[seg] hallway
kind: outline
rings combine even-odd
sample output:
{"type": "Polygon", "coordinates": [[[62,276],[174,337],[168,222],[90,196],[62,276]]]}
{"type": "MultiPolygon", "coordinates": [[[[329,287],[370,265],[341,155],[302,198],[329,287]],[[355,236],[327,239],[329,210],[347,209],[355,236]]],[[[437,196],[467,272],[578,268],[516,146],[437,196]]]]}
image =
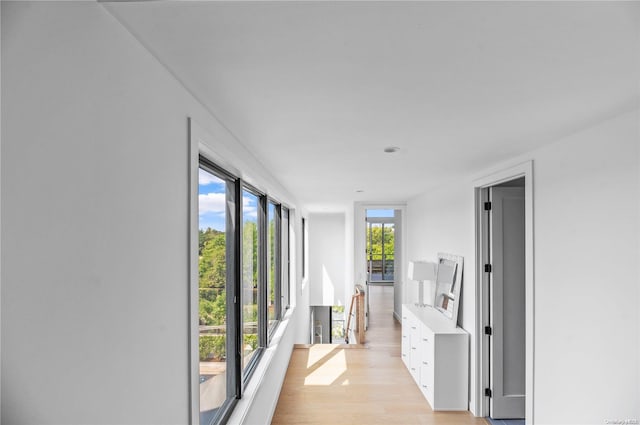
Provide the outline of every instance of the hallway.
{"type": "Polygon", "coordinates": [[[470,424],[486,425],[485,419],[473,417],[469,412],[433,412],[402,362],[400,355],[401,326],[393,317],[393,286],[375,286],[370,288],[370,319],[365,346],[349,345],[325,345],[302,346],[294,348],[272,423],[277,424],[470,424]]]}

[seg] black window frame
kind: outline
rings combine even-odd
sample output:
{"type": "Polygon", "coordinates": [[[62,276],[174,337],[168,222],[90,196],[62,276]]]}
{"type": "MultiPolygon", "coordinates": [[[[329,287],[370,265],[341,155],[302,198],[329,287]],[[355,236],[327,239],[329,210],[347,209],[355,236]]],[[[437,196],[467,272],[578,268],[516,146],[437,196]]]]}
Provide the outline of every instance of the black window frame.
{"type": "MultiPolygon", "coordinates": [[[[209,423],[204,425],[223,424],[227,422],[237,402],[241,398],[240,373],[241,358],[240,353],[240,344],[237,337],[239,334],[237,330],[240,317],[239,294],[240,273],[239,240],[240,233],[237,228],[239,209],[239,183],[239,179],[201,154],[198,158],[198,168],[203,170],[225,181],[225,206],[226,212],[225,233],[226,293],[226,307],[227,311],[226,336],[227,370],[233,373],[226,373],[227,381],[227,397],[209,423]]],[[[191,376],[191,379],[199,380],[199,373],[197,377],[191,376]]],[[[199,310],[191,313],[198,316],[199,310]]],[[[200,396],[198,392],[198,406],[200,402],[200,396]]]]}
{"type": "Polygon", "coordinates": [[[302,236],[301,234],[302,240],[301,248],[302,266],[302,278],[304,279],[305,278],[307,273],[306,268],[307,263],[306,258],[306,244],[307,234],[306,236],[307,228],[307,221],[305,217],[302,217],[301,221],[302,231],[302,236]]]}
{"type": "MultiPolygon", "coordinates": [[[[266,216],[265,205],[266,195],[252,185],[246,182],[241,180],[241,193],[246,191],[257,197],[257,225],[258,229],[257,258],[257,286],[258,294],[257,298],[258,306],[258,313],[257,311],[258,323],[257,328],[258,342],[257,347],[250,361],[243,370],[242,375],[242,387],[244,388],[250,380],[261,359],[268,344],[266,329],[266,285],[265,280],[266,264],[266,254],[265,249],[266,231],[265,227],[266,221],[266,216]]],[[[242,348],[243,333],[244,325],[241,314],[240,339],[242,348]]],[[[243,212],[241,204],[239,218],[242,223],[243,212]]],[[[242,270],[242,251],[240,251],[240,270],[242,270]]],[[[243,305],[243,301],[241,301],[241,310],[243,305]]],[[[242,244],[239,249],[242,250],[242,244]]],[[[242,282],[240,278],[240,286],[242,282]]]]}
{"type": "Polygon", "coordinates": [[[282,251],[281,263],[283,268],[281,275],[287,282],[281,282],[282,294],[281,293],[282,307],[282,316],[284,317],[285,312],[290,309],[291,305],[291,250],[290,227],[290,221],[291,213],[289,208],[282,205],[281,220],[282,225],[281,236],[282,239],[280,244],[282,251]],[[286,243],[286,250],[282,248],[284,240],[286,243]]]}
{"type": "MultiPolygon", "coordinates": [[[[274,241],[274,252],[270,255],[273,255],[274,275],[274,300],[275,316],[272,324],[269,323],[268,312],[267,313],[267,339],[269,344],[282,318],[281,285],[281,272],[282,268],[281,263],[281,219],[282,205],[272,198],[267,198],[267,213],[265,217],[267,224],[269,219],[268,210],[269,203],[274,206],[274,229],[273,233],[274,241]]],[[[266,261],[265,288],[265,307],[268,306],[268,284],[267,280],[269,275],[269,261],[266,261]]],[[[269,243],[268,236],[268,227],[265,238],[265,249],[267,249],[269,243]]],[[[269,260],[267,253],[267,260],[269,260]]]]}

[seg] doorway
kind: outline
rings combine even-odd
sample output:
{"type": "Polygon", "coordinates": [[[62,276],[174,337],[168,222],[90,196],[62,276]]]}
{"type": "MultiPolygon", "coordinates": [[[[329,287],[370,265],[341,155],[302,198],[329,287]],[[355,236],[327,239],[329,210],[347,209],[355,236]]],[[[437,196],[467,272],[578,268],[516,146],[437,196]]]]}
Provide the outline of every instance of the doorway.
{"type": "Polygon", "coordinates": [[[512,419],[520,421],[515,423],[533,423],[533,276],[532,163],[528,162],[475,182],[476,205],[476,331],[478,336],[476,340],[476,415],[497,419],[512,419]]]}
{"type": "Polygon", "coordinates": [[[395,280],[395,211],[392,209],[365,209],[366,230],[365,234],[366,258],[366,266],[367,274],[365,294],[365,328],[368,328],[371,308],[371,292],[374,286],[390,286],[392,290],[389,297],[394,298],[394,293],[393,288],[395,280]]]}
{"type": "Polygon", "coordinates": [[[367,210],[366,223],[366,239],[367,285],[385,285],[392,286],[395,280],[395,219],[393,210],[367,210]]]}
{"type": "Polygon", "coordinates": [[[400,321],[403,298],[403,291],[404,269],[407,263],[403,258],[403,253],[406,249],[403,234],[406,230],[404,228],[403,217],[406,213],[406,205],[402,204],[368,203],[356,203],[354,207],[354,285],[359,284],[365,287],[365,329],[369,328],[369,309],[377,306],[369,304],[369,288],[381,286],[385,287],[384,293],[393,299],[393,315],[396,320],[400,321]],[[369,237],[369,228],[376,229],[376,225],[379,230],[373,230],[380,233],[372,241],[369,237]],[[384,239],[384,265],[382,259],[382,243],[384,239]],[[376,250],[371,250],[371,246],[377,246],[376,250]],[[384,223],[384,231],[381,229],[384,223]]]}
{"type": "Polygon", "coordinates": [[[489,417],[496,419],[524,419],[525,415],[525,254],[524,177],[484,189],[485,195],[489,200],[484,206],[488,237],[483,243],[489,254],[488,286],[489,316],[490,322],[488,334],[489,338],[489,386],[491,393],[489,404],[489,417]]]}

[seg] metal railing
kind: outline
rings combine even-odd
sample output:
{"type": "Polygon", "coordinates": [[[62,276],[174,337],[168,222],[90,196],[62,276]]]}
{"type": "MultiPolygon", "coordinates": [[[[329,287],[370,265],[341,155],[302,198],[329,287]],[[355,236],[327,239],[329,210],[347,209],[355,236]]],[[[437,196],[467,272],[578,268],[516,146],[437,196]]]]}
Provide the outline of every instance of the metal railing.
{"type": "Polygon", "coordinates": [[[370,282],[389,281],[393,281],[394,277],[395,263],[393,255],[369,254],[367,263],[369,280],[370,282]]]}

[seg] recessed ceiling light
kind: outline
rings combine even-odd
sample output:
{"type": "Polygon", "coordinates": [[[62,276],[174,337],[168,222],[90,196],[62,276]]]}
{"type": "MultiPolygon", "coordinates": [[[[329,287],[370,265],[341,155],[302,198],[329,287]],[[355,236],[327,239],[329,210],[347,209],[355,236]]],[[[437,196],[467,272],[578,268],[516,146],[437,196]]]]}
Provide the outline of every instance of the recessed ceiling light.
{"type": "Polygon", "coordinates": [[[398,147],[390,146],[392,147],[388,147],[384,148],[384,152],[387,153],[394,153],[399,151],[401,149],[398,147]]]}

